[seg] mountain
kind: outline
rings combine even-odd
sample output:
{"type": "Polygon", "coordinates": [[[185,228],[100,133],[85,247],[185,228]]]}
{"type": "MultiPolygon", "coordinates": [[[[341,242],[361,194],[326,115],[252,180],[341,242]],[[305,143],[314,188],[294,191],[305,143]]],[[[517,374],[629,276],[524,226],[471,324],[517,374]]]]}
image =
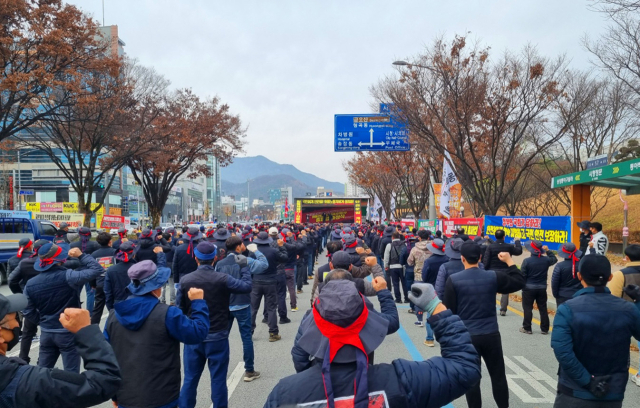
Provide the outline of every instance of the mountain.
{"type": "MultiPolygon", "coordinates": [[[[265,202],[269,202],[269,190],[274,189],[279,189],[284,186],[291,186],[292,188],[294,197],[305,197],[307,192],[311,193],[315,195],[316,189],[307,185],[288,175],[267,175],[253,178],[250,183],[250,196],[251,200],[262,197],[265,202]]],[[[222,182],[222,191],[224,195],[234,196],[238,197],[247,196],[247,185],[246,180],[242,183],[233,183],[223,179],[222,182]]]]}
{"type": "MultiPolygon", "coordinates": [[[[317,187],[322,187],[333,190],[336,195],[344,195],[344,184],[336,182],[331,182],[320,178],[312,174],[303,172],[292,165],[288,164],[280,164],[272,161],[263,156],[256,156],[254,157],[247,157],[235,158],[232,164],[221,169],[221,178],[223,181],[223,191],[228,194],[224,187],[224,182],[246,185],[247,179],[252,179],[262,176],[289,176],[305,186],[302,190],[302,195],[307,192],[311,192],[315,195],[317,187]]],[[[272,188],[277,188],[293,185],[289,184],[282,184],[272,188]]],[[[294,196],[296,196],[296,190],[294,186],[294,196]]]]}

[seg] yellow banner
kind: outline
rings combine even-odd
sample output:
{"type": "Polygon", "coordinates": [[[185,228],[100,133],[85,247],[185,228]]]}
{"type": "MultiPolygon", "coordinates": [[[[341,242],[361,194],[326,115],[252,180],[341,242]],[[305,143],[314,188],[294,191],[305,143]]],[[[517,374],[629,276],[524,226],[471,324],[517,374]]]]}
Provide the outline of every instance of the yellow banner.
{"type": "Polygon", "coordinates": [[[28,202],[30,203],[26,203],[26,211],[36,212],[40,212],[40,203],[38,202],[28,202]]]}

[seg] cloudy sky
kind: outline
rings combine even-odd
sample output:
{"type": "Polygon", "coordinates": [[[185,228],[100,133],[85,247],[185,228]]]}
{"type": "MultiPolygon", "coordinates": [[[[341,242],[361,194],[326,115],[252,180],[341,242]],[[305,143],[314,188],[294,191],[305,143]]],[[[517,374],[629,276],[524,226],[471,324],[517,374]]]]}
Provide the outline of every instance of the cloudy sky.
{"type": "MultiPolygon", "coordinates": [[[[371,113],[370,86],[385,76],[393,73],[392,61],[416,55],[436,37],[467,33],[491,47],[494,53],[519,49],[529,43],[537,46],[541,53],[550,56],[566,53],[575,68],[590,69],[590,56],[580,44],[584,34],[595,37],[607,26],[602,16],[589,10],[586,0],[451,0],[447,1],[425,0],[286,0],[255,1],[241,0],[105,0],[105,25],[117,25],[127,53],[164,74],[176,88],[189,87],[202,97],[217,95],[248,125],[246,155],[263,155],[276,162],[292,164],[302,170],[332,181],[347,181],[341,164],[350,154],[333,152],[333,114],[371,113]]],[[[102,0],[70,1],[102,21],[102,0]]]]}

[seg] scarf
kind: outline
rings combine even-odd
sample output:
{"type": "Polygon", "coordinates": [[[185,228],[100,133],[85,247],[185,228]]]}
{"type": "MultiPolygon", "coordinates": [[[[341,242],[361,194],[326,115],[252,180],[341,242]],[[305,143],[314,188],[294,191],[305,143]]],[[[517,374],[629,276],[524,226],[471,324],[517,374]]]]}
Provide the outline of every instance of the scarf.
{"type": "MultiPolygon", "coordinates": [[[[324,319],[317,310],[315,304],[313,308],[313,315],[315,323],[320,331],[329,341],[329,346],[326,350],[322,365],[322,372],[325,394],[328,404],[328,408],[335,408],[334,394],[330,374],[330,366],[338,351],[345,345],[351,345],[363,352],[361,353],[356,353],[356,361],[357,367],[354,382],[354,408],[367,408],[369,400],[368,391],[368,381],[367,377],[368,367],[368,356],[359,335],[367,321],[369,311],[364,302],[364,298],[361,294],[363,301],[363,310],[360,316],[349,326],[345,328],[336,325],[324,319]]],[[[320,299],[317,299],[316,303],[320,303],[320,299]]]]}
{"type": "Polygon", "coordinates": [[[81,251],[84,253],[86,249],[87,244],[90,240],[91,236],[91,233],[87,234],[89,235],[80,234],[81,238],[81,251]]]}
{"type": "Polygon", "coordinates": [[[191,258],[195,257],[195,255],[193,249],[194,249],[193,242],[194,236],[190,234],[188,233],[190,232],[186,232],[185,235],[187,235],[189,238],[189,244],[187,248],[187,254],[189,254],[193,257],[191,258]]]}
{"type": "Polygon", "coordinates": [[[18,251],[16,256],[19,258],[22,258],[23,251],[28,248],[32,245],[32,241],[31,240],[24,246],[20,247],[18,251]]]}
{"type": "Polygon", "coordinates": [[[56,252],[51,257],[47,258],[41,258],[40,261],[40,266],[42,267],[50,265],[55,262],[64,262],[67,260],[56,260],[56,257],[60,255],[62,251],[62,247],[58,247],[56,252]]]}
{"type": "Polygon", "coordinates": [[[531,244],[532,249],[537,253],[537,257],[540,258],[542,253],[542,249],[536,246],[535,242],[532,241],[531,244]]]}
{"type": "Polygon", "coordinates": [[[115,259],[122,262],[129,262],[130,258],[131,260],[130,256],[134,251],[133,247],[130,251],[125,251],[119,250],[115,256],[115,259]]]}
{"type": "Polygon", "coordinates": [[[574,253],[578,250],[577,249],[572,252],[566,250],[564,246],[562,248],[563,253],[570,254],[570,255],[567,259],[571,260],[572,262],[572,275],[574,279],[576,278],[576,274],[575,267],[576,262],[579,262],[579,260],[574,253]]]}

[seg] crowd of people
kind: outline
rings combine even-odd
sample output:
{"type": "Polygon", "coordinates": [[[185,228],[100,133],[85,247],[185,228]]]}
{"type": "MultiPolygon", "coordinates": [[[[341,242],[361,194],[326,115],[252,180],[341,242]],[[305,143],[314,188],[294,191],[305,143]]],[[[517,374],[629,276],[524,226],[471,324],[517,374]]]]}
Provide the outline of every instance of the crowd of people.
{"type": "MultiPolygon", "coordinates": [[[[71,234],[63,224],[53,242],[22,240],[18,254],[9,261],[9,285],[14,295],[0,298],[0,406],[33,407],[92,406],[109,399],[122,408],[149,408],[196,407],[197,389],[206,363],[210,372],[211,400],[216,408],[228,406],[227,379],[230,354],[229,335],[236,321],[242,342],[245,383],[261,377],[255,366],[253,338],[257,319],[268,326],[268,342],[282,341],[279,325],[292,323],[288,315],[299,311],[301,295],[308,289],[311,304],[303,316],[290,350],[296,374],[281,379],[269,396],[264,407],[293,407],[311,403],[332,407],[337,400],[350,400],[351,406],[440,407],[464,395],[469,407],[482,407],[480,359],[486,363],[497,407],[509,407],[509,395],[498,316],[507,314],[509,294],[522,290],[523,324],[519,331],[530,336],[534,302],[541,314],[540,329],[543,335],[551,334],[551,346],[559,364],[556,407],[621,407],[628,376],[630,338],[640,338],[640,245],[629,245],[625,252],[629,264],[614,274],[606,254],[609,242],[599,223],[580,222],[580,243],[565,243],[556,253],[538,241],[506,243],[505,231],[497,230],[494,237],[468,236],[462,228],[451,237],[425,230],[373,224],[280,224],[224,225],[212,228],[189,226],[180,230],[146,228],[134,237],[121,228],[116,241],[104,231],[93,240],[88,227],[71,234]],[[406,303],[417,327],[426,327],[424,346],[441,348],[441,356],[420,362],[398,359],[389,364],[374,363],[376,348],[400,327],[397,304],[406,303]],[[552,265],[551,289],[558,305],[552,333],[546,307],[548,272],[552,265]],[[40,326],[38,365],[32,365],[28,355],[40,326]],[[518,268],[513,258],[526,249],[529,254],[518,268]],[[8,358],[5,353],[20,343],[19,357],[8,358]],[[98,329],[106,307],[108,313],[103,332],[98,329]],[[499,313],[496,309],[496,294],[502,294],[499,313]],[[53,368],[61,356],[64,371],[53,368]],[[84,288],[87,294],[83,310],[80,295],[84,288]],[[327,263],[318,262],[326,249],[327,263]]],[[[640,387],[640,376],[631,378],[640,387]]]]}

